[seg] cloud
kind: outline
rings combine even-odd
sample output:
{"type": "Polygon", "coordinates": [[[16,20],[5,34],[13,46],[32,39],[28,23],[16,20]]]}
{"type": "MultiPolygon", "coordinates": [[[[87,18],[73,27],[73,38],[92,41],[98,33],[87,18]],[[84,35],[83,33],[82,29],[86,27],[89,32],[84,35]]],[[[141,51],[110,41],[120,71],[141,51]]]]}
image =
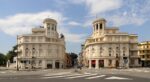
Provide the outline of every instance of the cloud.
{"type": "Polygon", "coordinates": [[[61,20],[58,20],[63,17],[60,13],[56,12],[46,11],[45,12],[35,13],[28,13],[22,14],[24,13],[20,14],[17,14],[13,16],[7,16],[6,18],[2,19],[0,19],[0,29],[5,33],[9,35],[10,35],[14,36],[18,34],[29,33],[31,29],[31,28],[35,28],[33,27],[38,26],[42,24],[43,19],[44,19],[50,16],[50,18],[53,18],[60,22],[65,19],[65,18],[61,20]]]}
{"type": "Polygon", "coordinates": [[[121,0],[85,0],[86,4],[90,9],[90,13],[92,14],[103,13],[107,11],[109,11],[117,9],[121,7],[121,0]]]}
{"type": "MultiPolygon", "coordinates": [[[[81,34],[72,34],[69,29],[64,26],[66,23],[66,21],[68,18],[64,16],[64,15],[59,12],[51,11],[43,11],[45,12],[33,13],[26,13],[16,14],[12,16],[8,16],[4,18],[0,19],[0,30],[6,34],[13,36],[19,35],[22,34],[26,34],[31,33],[31,29],[35,27],[37,27],[41,25],[42,25],[43,20],[48,17],[52,18],[57,20],[58,24],[59,28],[58,26],[59,33],[64,33],[66,37],[66,41],[71,42],[79,42],[83,40],[81,39],[85,36],[83,34],[79,35],[81,34]]],[[[75,25],[79,24],[75,22],[70,22],[70,24],[75,25]]]]}
{"type": "Polygon", "coordinates": [[[114,10],[120,8],[122,5],[122,0],[79,0],[81,1],[77,0],[72,0],[71,2],[75,4],[79,4],[83,3],[88,7],[86,8],[90,9],[90,12],[89,13],[93,15],[95,15],[99,13],[105,13],[103,12],[114,10]]]}
{"type": "Polygon", "coordinates": [[[75,21],[70,21],[69,20],[68,25],[73,26],[80,26],[81,24],[75,21]]]}
{"type": "Polygon", "coordinates": [[[139,26],[150,20],[149,18],[150,18],[149,14],[150,12],[150,8],[149,4],[150,6],[150,1],[148,0],[144,0],[140,2],[141,1],[133,0],[129,1],[129,0],[128,1],[124,1],[124,6],[121,7],[121,9],[113,13],[112,11],[112,15],[106,15],[106,17],[109,21],[113,23],[113,25],[121,26],[126,25],[130,25],[130,24],[134,25],[139,26]]]}
{"type": "Polygon", "coordinates": [[[143,24],[148,21],[150,21],[150,14],[149,16],[150,10],[150,1],[148,0],[136,1],[138,0],[82,0],[82,4],[83,2],[85,3],[87,8],[89,8],[88,13],[92,14],[91,15],[87,14],[88,18],[86,20],[84,24],[85,27],[86,25],[86,27],[91,25],[93,20],[96,16],[96,14],[98,18],[101,17],[107,19],[107,21],[111,24],[116,26],[133,25],[139,26],[143,24]]]}
{"type": "Polygon", "coordinates": [[[119,16],[115,15],[113,16],[111,16],[106,19],[110,20],[107,22],[111,22],[114,26],[119,26],[128,25],[132,24],[133,25],[139,26],[143,24],[146,20],[142,18],[136,17],[125,16],[121,16],[117,15],[119,16]]]}

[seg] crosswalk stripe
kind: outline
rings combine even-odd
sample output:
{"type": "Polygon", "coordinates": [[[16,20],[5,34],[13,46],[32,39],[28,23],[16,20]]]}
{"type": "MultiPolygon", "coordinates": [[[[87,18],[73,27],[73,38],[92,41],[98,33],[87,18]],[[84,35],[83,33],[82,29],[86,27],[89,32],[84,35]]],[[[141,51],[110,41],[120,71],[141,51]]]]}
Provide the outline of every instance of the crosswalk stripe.
{"type": "Polygon", "coordinates": [[[104,79],[111,80],[133,80],[129,78],[119,77],[113,76],[111,77],[110,77],[104,79]]]}
{"type": "Polygon", "coordinates": [[[53,76],[51,77],[43,77],[44,79],[51,78],[60,78],[65,76],[53,76]]]}
{"type": "Polygon", "coordinates": [[[100,76],[96,76],[85,78],[86,79],[93,79],[103,77],[107,76],[105,75],[98,75],[100,76]]]}
{"type": "Polygon", "coordinates": [[[46,76],[50,76],[61,75],[69,74],[71,72],[64,72],[60,73],[50,74],[43,75],[46,76]]]}
{"type": "Polygon", "coordinates": [[[98,74],[85,74],[87,75],[76,76],[70,77],[66,77],[66,79],[69,79],[78,78],[90,76],[96,75],[98,74]]]}
{"type": "Polygon", "coordinates": [[[67,77],[78,76],[83,74],[72,74],[68,75],[62,75],[54,76],[42,77],[46,79],[47,78],[56,78],[67,77]]]}

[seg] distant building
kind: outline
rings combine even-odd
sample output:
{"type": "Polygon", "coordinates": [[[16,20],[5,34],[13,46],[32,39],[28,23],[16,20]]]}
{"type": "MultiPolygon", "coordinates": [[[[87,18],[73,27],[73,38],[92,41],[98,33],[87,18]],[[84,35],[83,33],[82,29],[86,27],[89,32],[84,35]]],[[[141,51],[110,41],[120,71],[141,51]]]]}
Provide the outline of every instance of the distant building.
{"type": "Polygon", "coordinates": [[[83,53],[84,45],[82,43],[81,47],[81,51],[78,56],[78,63],[79,65],[83,65],[84,64],[83,57],[83,53]]]}
{"type": "Polygon", "coordinates": [[[64,35],[61,34],[60,37],[57,31],[57,24],[56,20],[48,18],[47,18],[43,21],[43,25],[45,26],[41,26],[38,28],[33,28],[32,30],[32,34],[28,34],[20,35],[17,37],[18,47],[18,59],[17,57],[18,62],[16,62],[16,65],[21,69],[25,69],[38,68],[42,69],[41,68],[45,69],[46,68],[48,69],[63,68],[66,66],[65,63],[65,40],[64,35]]]}
{"type": "Polygon", "coordinates": [[[71,57],[67,52],[65,58],[66,64],[66,68],[68,68],[72,67],[72,58],[71,57]]]}
{"type": "Polygon", "coordinates": [[[84,44],[84,48],[82,52],[83,57],[84,65],[85,66],[89,68],[96,68],[96,69],[104,67],[109,68],[126,68],[140,66],[139,62],[138,49],[138,42],[137,40],[138,36],[134,34],[129,34],[124,32],[120,32],[118,28],[114,27],[107,27],[106,24],[106,20],[102,18],[103,19],[96,19],[93,23],[93,32],[91,36],[87,38],[84,44]]]}
{"type": "Polygon", "coordinates": [[[150,67],[150,41],[147,41],[139,43],[139,54],[141,61],[142,66],[145,67],[150,67]]]}

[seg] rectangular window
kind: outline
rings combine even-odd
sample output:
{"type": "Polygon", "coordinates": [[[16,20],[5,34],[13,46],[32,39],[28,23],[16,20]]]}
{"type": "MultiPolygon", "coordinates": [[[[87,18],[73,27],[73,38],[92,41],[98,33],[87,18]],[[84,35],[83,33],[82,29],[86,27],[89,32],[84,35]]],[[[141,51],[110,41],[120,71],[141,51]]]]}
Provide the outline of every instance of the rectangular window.
{"type": "Polygon", "coordinates": [[[131,64],[134,64],[134,60],[132,59],[130,60],[131,64]]]}
{"type": "Polygon", "coordinates": [[[142,58],[145,58],[143,54],[142,58]]]}

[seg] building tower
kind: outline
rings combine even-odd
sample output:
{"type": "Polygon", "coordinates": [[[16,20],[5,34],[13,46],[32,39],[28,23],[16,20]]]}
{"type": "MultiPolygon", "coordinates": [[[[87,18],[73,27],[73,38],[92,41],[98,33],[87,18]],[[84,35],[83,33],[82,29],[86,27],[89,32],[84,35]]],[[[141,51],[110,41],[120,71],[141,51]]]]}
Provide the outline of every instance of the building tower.
{"type": "Polygon", "coordinates": [[[45,34],[46,32],[46,37],[51,38],[58,38],[57,26],[57,22],[53,19],[47,18],[43,21],[44,27],[45,29],[46,27],[46,31],[45,34]]]}
{"type": "Polygon", "coordinates": [[[104,35],[104,31],[106,24],[106,20],[102,18],[100,19],[98,19],[93,22],[93,37],[100,37],[104,35]]]}

